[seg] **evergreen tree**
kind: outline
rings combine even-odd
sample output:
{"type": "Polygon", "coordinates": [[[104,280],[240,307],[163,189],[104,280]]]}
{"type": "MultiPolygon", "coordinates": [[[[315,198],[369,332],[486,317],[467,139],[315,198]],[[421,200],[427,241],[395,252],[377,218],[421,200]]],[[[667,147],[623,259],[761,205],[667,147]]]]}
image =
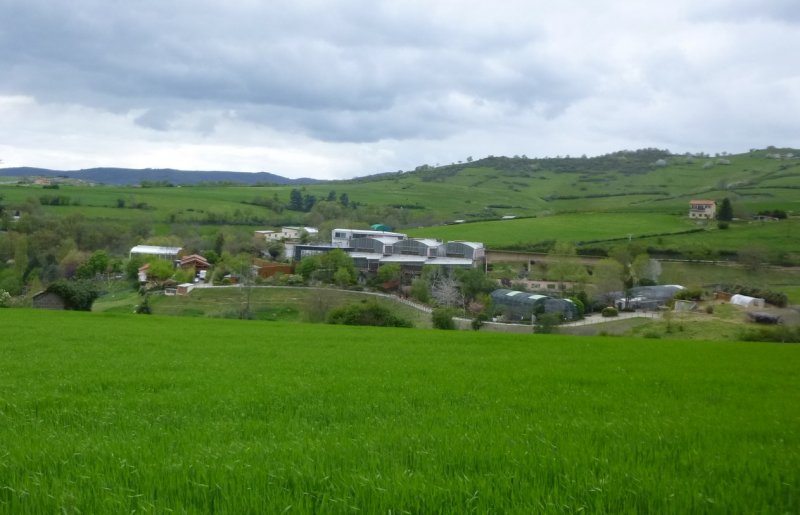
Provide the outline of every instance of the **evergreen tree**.
{"type": "Polygon", "coordinates": [[[717,214],[717,219],[721,221],[731,221],[733,217],[733,212],[732,205],[729,198],[725,197],[722,202],[718,213],[717,214]]]}
{"type": "Polygon", "coordinates": [[[292,189],[290,193],[290,198],[289,209],[296,211],[303,211],[303,197],[302,192],[298,189],[292,189]]]}

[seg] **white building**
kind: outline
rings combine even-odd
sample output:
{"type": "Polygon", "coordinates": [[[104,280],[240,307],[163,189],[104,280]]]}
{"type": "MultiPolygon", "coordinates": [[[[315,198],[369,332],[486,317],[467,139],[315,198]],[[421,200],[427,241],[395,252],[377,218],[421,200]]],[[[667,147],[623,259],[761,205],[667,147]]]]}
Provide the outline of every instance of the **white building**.
{"type": "Polygon", "coordinates": [[[716,202],[713,200],[696,199],[690,201],[689,217],[695,219],[714,219],[716,216],[716,202]]]}
{"type": "Polygon", "coordinates": [[[383,231],[360,229],[347,229],[337,228],[332,230],[331,237],[332,245],[336,247],[349,247],[352,239],[374,237],[387,238],[396,241],[407,239],[407,234],[383,231]]]}
{"type": "Polygon", "coordinates": [[[311,227],[307,227],[285,226],[280,231],[264,230],[255,231],[255,234],[262,237],[268,241],[298,240],[302,237],[303,233],[307,233],[311,237],[317,236],[319,232],[317,228],[311,227]]]}

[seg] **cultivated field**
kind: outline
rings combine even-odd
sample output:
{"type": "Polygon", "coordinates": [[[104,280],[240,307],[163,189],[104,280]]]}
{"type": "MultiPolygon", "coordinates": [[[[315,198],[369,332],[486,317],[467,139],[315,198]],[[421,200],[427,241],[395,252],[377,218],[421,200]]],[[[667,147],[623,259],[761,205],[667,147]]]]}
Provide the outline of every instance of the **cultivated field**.
{"type": "Polygon", "coordinates": [[[800,511],[800,377],[800,346],[583,338],[401,330],[85,313],[0,310],[0,512],[5,513],[277,513],[281,512],[370,513],[503,512],[688,513],[795,513],[800,511]]]}

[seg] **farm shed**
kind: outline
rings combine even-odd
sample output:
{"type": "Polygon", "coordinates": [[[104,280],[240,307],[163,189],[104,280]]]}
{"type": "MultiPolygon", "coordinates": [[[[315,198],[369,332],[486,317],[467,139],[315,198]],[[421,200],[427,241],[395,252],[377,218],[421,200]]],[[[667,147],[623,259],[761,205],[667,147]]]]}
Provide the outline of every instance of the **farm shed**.
{"type": "Polygon", "coordinates": [[[176,295],[188,295],[195,287],[196,286],[192,283],[182,283],[177,286],[176,291],[176,295]]]}
{"type": "Polygon", "coordinates": [[[697,303],[693,301],[681,300],[676,300],[674,306],[673,311],[678,312],[689,312],[697,310],[697,303]]]}
{"type": "Polygon", "coordinates": [[[62,310],[66,309],[66,304],[63,298],[55,292],[45,291],[41,291],[34,295],[32,299],[32,304],[33,308],[41,309],[62,310]]]}
{"type": "Polygon", "coordinates": [[[737,294],[732,296],[730,300],[731,304],[732,304],[744,307],[764,307],[765,303],[764,299],[747,296],[745,295],[737,294]]]}

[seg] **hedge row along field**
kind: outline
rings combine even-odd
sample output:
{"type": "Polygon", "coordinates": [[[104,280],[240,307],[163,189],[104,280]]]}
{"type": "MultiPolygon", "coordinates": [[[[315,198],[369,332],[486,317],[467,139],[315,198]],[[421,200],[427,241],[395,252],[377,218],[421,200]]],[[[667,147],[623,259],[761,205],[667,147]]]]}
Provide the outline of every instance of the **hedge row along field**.
{"type": "Polygon", "coordinates": [[[800,509],[800,347],[765,344],[674,342],[368,328],[0,309],[0,513],[250,513],[317,512],[333,513],[540,512],[797,513],[800,509]]]}

